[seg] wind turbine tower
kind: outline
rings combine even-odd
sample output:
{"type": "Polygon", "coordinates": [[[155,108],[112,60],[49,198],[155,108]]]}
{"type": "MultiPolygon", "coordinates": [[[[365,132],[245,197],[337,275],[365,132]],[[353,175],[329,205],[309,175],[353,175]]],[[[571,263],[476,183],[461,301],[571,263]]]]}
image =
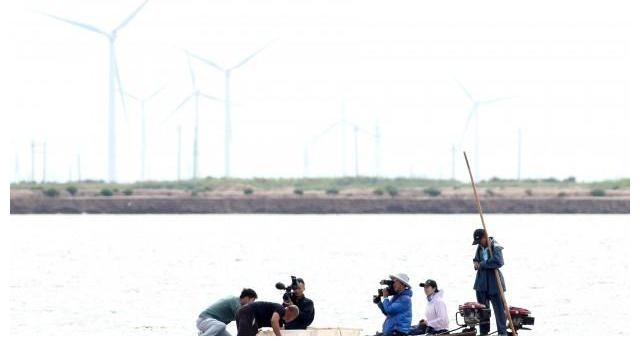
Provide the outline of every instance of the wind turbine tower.
{"type": "Polygon", "coordinates": [[[463,135],[461,141],[461,145],[464,139],[469,125],[471,121],[475,121],[475,136],[474,140],[475,150],[474,154],[475,160],[474,164],[475,166],[475,171],[474,175],[477,180],[480,180],[479,159],[479,146],[480,148],[479,139],[479,126],[478,111],[479,107],[484,106],[508,99],[503,97],[494,98],[483,100],[479,100],[475,99],[467,89],[459,82],[457,82],[458,85],[462,90],[471,103],[471,108],[464,128],[463,135]]]}
{"type": "Polygon", "coordinates": [[[125,93],[128,97],[138,102],[140,106],[140,126],[141,124],[140,133],[141,137],[140,138],[141,151],[140,154],[140,180],[143,181],[146,179],[146,162],[147,140],[146,106],[147,102],[152,99],[161,92],[164,88],[160,88],[148,96],[142,97],[138,97],[133,95],[129,93],[125,93]]]}
{"type": "Polygon", "coordinates": [[[230,98],[231,94],[230,89],[231,73],[236,69],[240,68],[265,49],[272,43],[269,43],[230,67],[223,67],[211,60],[189,51],[185,51],[186,54],[200,61],[205,64],[210,66],[222,72],[224,77],[225,98],[224,96],[225,116],[224,167],[224,173],[225,177],[230,177],[231,173],[231,157],[232,135],[232,124],[230,108],[232,102],[230,98]]]}
{"type": "Polygon", "coordinates": [[[115,50],[115,45],[118,33],[139,13],[149,0],[146,0],[140,5],[116,27],[109,32],[100,29],[92,25],[44,13],[42,14],[56,20],[64,22],[82,29],[96,33],[103,36],[108,40],[109,46],[109,75],[108,79],[109,85],[108,108],[108,165],[107,170],[109,182],[115,182],[117,178],[116,173],[116,132],[115,111],[116,81],[118,85],[123,111],[126,118],[126,113],[124,99],[115,50]]]}

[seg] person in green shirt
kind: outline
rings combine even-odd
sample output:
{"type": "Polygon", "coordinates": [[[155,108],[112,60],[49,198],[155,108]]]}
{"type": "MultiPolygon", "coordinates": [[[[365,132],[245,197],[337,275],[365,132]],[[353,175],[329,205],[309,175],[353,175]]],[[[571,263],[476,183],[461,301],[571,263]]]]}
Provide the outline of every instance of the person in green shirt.
{"type": "Polygon", "coordinates": [[[242,290],[240,297],[232,296],[220,299],[210,306],[199,315],[196,325],[199,331],[199,336],[232,336],[225,328],[232,320],[236,320],[236,312],[243,306],[252,303],[257,299],[257,294],[253,289],[247,288],[242,290]]]}

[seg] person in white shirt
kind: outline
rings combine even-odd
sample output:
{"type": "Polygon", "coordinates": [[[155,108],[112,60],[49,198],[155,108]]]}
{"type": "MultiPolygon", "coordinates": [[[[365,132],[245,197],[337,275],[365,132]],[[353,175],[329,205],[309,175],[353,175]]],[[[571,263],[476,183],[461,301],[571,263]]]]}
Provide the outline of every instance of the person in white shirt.
{"type": "Polygon", "coordinates": [[[446,304],[443,299],[443,291],[438,289],[437,283],[433,280],[429,279],[424,283],[420,283],[420,286],[424,288],[425,295],[427,296],[427,303],[425,315],[425,319],[421,320],[418,325],[412,327],[410,334],[415,335],[437,335],[447,332],[449,327],[449,321],[446,304]]]}

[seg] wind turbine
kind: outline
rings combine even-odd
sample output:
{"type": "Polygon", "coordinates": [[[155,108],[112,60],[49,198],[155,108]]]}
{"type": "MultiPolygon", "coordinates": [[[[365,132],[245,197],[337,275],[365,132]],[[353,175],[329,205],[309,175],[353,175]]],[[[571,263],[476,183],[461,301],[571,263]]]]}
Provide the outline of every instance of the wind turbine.
{"type": "Polygon", "coordinates": [[[182,154],[182,126],[178,124],[177,131],[177,180],[179,181],[181,180],[182,154]]]}
{"type": "Polygon", "coordinates": [[[379,127],[376,122],[376,128],[373,132],[363,128],[356,124],[349,121],[343,120],[343,125],[347,125],[351,126],[353,130],[354,139],[354,168],[355,176],[358,177],[359,175],[359,155],[358,136],[362,133],[370,136],[375,140],[376,150],[376,170],[379,166],[379,127]]]}
{"type": "Polygon", "coordinates": [[[471,108],[468,115],[465,125],[460,145],[466,134],[469,125],[475,118],[475,137],[474,141],[475,147],[475,177],[480,180],[479,167],[479,128],[478,109],[483,106],[496,103],[510,98],[504,97],[498,97],[489,99],[481,100],[476,100],[471,94],[460,82],[456,80],[457,83],[471,103],[471,108]]]}
{"type": "Polygon", "coordinates": [[[199,114],[200,99],[203,98],[215,101],[221,101],[220,99],[203,93],[199,90],[196,84],[195,74],[194,73],[190,58],[188,56],[187,59],[192,86],[192,91],[174,110],[169,116],[170,118],[192,99],[194,102],[195,113],[194,118],[194,127],[193,150],[193,170],[192,175],[194,179],[198,177],[199,149],[199,123],[200,119],[199,114]]]}
{"type": "Polygon", "coordinates": [[[49,14],[40,12],[44,15],[56,20],[64,22],[80,28],[86,30],[105,36],[109,43],[109,86],[108,109],[108,180],[115,183],[116,177],[116,133],[115,110],[115,84],[117,83],[119,89],[121,102],[124,114],[126,119],[126,114],[124,98],[115,51],[115,43],[118,32],[124,28],[141,10],[145,6],[149,0],[146,0],[140,5],[117,26],[109,32],[107,32],[92,25],[83,23],[49,14]]]}
{"type": "Polygon", "coordinates": [[[45,140],[42,145],[42,162],[43,160],[42,167],[42,183],[43,185],[46,181],[47,163],[47,144],[45,140]]]}
{"type": "Polygon", "coordinates": [[[147,147],[146,142],[147,134],[145,108],[146,103],[160,93],[165,87],[161,87],[151,94],[147,96],[143,97],[138,97],[131,94],[125,92],[125,95],[134,100],[138,101],[140,106],[140,113],[141,117],[140,121],[141,127],[141,150],[140,163],[141,169],[140,176],[140,180],[144,181],[145,177],[146,165],[146,149],[147,147]]]}
{"type": "Polygon", "coordinates": [[[230,67],[223,67],[210,60],[186,50],[187,55],[204,63],[220,71],[224,74],[225,84],[225,95],[224,99],[225,111],[225,126],[224,159],[224,171],[225,177],[229,177],[231,173],[231,146],[232,132],[230,108],[230,79],[232,71],[244,65],[258,54],[271,45],[271,42],[256,51],[230,67]]]}
{"type": "Polygon", "coordinates": [[[376,177],[377,179],[380,175],[381,165],[381,143],[380,145],[381,137],[381,132],[378,120],[376,118],[375,129],[375,149],[376,153],[375,170],[376,177]]]}

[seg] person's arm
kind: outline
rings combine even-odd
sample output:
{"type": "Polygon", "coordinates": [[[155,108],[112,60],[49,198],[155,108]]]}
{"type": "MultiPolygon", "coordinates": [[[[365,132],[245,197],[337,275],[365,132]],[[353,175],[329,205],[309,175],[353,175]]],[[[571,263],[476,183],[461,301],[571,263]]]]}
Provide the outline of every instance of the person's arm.
{"type": "Polygon", "coordinates": [[[400,313],[406,311],[409,307],[410,299],[406,296],[400,296],[397,300],[392,303],[387,299],[382,302],[386,315],[392,316],[400,313]]]}
{"type": "MultiPolygon", "coordinates": [[[[387,316],[387,312],[385,310],[384,305],[382,301],[380,301],[377,305],[384,315],[387,316]]],[[[386,301],[386,298],[385,299],[386,301]]]]}
{"type": "Polygon", "coordinates": [[[500,247],[496,248],[494,247],[493,251],[493,255],[486,261],[480,262],[479,266],[483,269],[497,269],[503,266],[504,262],[502,252],[502,248],[500,247]]]}
{"type": "Polygon", "coordinates": [[[274,312],[271,319],[271,326],[276,336],[283,336],[281,335],[280,324],[280,317],[278,313],[276,312],[274,312]]]}

